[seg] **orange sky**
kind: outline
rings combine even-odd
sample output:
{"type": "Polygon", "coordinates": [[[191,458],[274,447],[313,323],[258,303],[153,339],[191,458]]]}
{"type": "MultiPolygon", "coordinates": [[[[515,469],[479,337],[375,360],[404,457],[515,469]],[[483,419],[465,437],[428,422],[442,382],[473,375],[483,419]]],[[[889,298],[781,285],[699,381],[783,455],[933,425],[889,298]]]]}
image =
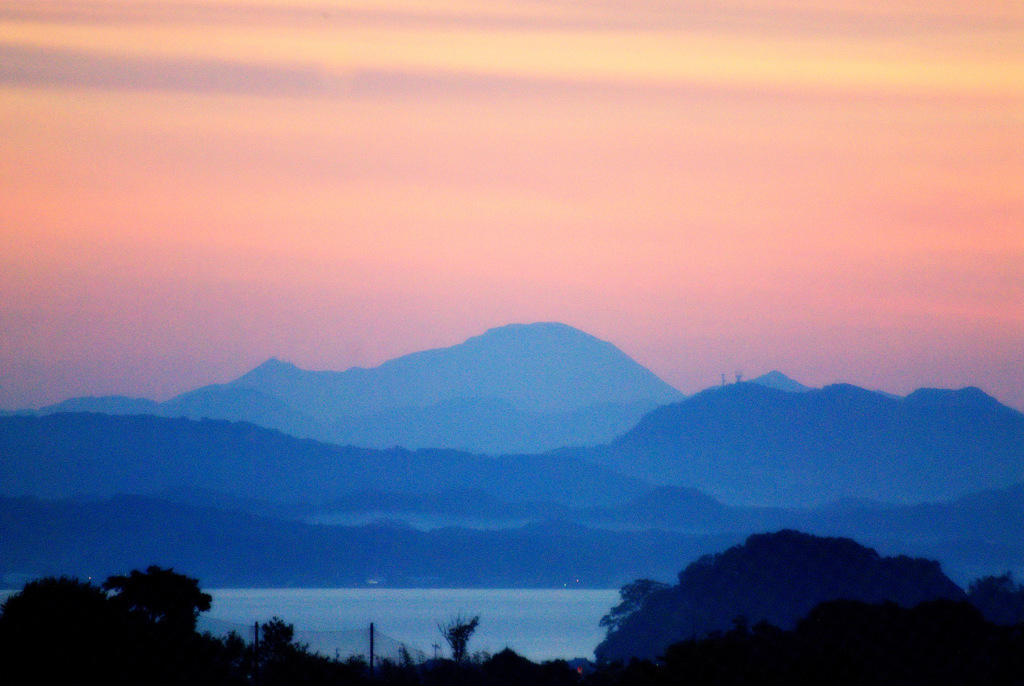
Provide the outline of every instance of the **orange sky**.
{"type": "Polygon", "coordinates": [[[0,407],[38,406],[76,395],[119,393],[159,398],[235,377],[273,355],[314,370],[372,365],[406,352],[452,344],[500,324],[557,319],[612,342],[686,393],[717,382],[720,373],[782,371],[812,386],[841,380],[902,394],[920,386],[977,386],[1022,409],[1024,400],[1024,4],[1013,2],[748,0],[491,0],[44,2],[6,1],[0,16],[0,407]]]}

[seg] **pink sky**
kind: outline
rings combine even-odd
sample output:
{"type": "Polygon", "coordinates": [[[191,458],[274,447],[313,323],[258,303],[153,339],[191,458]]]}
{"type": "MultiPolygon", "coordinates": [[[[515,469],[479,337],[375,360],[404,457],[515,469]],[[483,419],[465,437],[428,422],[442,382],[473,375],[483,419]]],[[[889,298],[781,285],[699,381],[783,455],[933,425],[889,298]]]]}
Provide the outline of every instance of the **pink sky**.
{"type": "Polygon", "coordinates": [[[162,399],[207,383],[228,381],[273,355],[312,370],[374,365],[403,353],[453,344],[506,322],[563,321],[611,342],[684,392],[696,391],[741,368],[750,377],[776,368],[811,386],[842,381],[901,394],[922,386],[979,386],[1008,404],[1024,409],[1024,4],[1014,1],[859,2],[800,0],[507,0],[40,2],[6,1],[0,16],[0,408],[39,406],[77,395],[129,394],[162,399]]]}

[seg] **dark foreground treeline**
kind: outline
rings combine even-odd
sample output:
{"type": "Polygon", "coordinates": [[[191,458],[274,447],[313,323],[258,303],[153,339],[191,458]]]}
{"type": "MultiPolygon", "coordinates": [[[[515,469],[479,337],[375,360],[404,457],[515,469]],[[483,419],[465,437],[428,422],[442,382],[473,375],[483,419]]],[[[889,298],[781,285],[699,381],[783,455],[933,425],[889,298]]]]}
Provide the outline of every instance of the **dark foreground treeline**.
{"type": "Polygon", "coordinates": [[[369,684],[404,686],[653,686],[683,684],[741,684],[790,686],[796,684],[1024,684],[1024,625],[1002,626],[990,622],[967,601],[935,600],[907,609],[893,603],[871,604],[853,601],[832,601],[820,604],[788,632],[763,622],[751,627],[740,617],[732,630],[670,645],[660,662],[638,661],[592,665],[576,670],[563,660],[536,664],[510,651],[462,660],[378,662],[372,672],[363,659],[338,660],[315,654],[293,640],[292,627],[279,619],[262,625],[258,646],[232,635],[224,640],[196,632],[196,619],[212,602],[193,579],[153,566],[146,571],[111,577],[101,585],[69,578],[49,578],[31,582],[5,602],[0,613],[0,683],[16,686],[27,684],[259,685],[359,686],[369,684]]]}

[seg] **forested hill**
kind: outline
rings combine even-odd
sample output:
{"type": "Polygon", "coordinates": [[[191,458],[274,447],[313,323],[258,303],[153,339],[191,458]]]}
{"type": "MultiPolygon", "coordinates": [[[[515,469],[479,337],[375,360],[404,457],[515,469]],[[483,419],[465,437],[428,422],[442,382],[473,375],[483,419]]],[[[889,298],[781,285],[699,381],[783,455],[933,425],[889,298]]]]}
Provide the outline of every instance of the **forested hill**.
{"type": "Polygon", "coordinates": [[[840,599],[877,603],[889,600],[907,608],[938,598],[964,600],[964,591],[943,574],[937,562],[906,557],[886,557],[849,539],[819,537],[785,529],[777,533],[751,535],[744,544],[695,561],[679,573],[678,585],[654,589],[631,614],[621,618],[595,652],[600,660],[656,658],[672,643],[706,636],[709,632],[730,630],[738,616],[751,625],[764,621],[782,629],[791,629],[819,603],[840,599]]]}

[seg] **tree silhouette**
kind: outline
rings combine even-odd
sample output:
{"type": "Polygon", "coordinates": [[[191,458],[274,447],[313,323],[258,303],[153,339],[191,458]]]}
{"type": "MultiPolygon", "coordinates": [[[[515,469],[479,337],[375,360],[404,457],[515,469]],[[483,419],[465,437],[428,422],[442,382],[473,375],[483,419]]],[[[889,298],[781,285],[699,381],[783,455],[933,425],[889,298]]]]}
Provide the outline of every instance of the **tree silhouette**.
{"type": "Polygon", "coordinates": [[[148,567],[144,573],[134,569],[129,575],[110,576],[103,584],[103,588],[112,594],[112,602],[130,614],[140,616],[148,623],[159,626],[170,633],[182,634],[194,631],[199,613],[210,609],[212,597],[200,590],[197,580],[154,565],[148,567]]]}
{"type": "Polygon", "coordinates": [[[453,660],[458,664],[462,664],[465,657],[469,640],[479,624],[479,615],[467,619],[460,614],[450,619],[446,624],[438,624],[439,630],[450,647],[453,660]]]}
{"type": "Polygon", "coordinates": [[[199,591],[195,580],[153,566],[145,572],[110,578],[101,586],[71,578],[46,578],[28,583],[22,591],[9,597],[0,610],[0,684],[101,684],[109,686],[145,683],[150,686],[229,684],[230,665],[224,642],[194,632],[197,613],[210,607],[210,596],[199,591]]]}
{"type": "Polygon", "coordinates": [[[9,597],[0,609],[0,661],[3,671],[0,681],[10,685],[54,683],[75,684],[84,683],[83,673],[92,675],[102,683],[120,683],[122,674],[114,665],[126,637],[123,625],[109,606],[103,590],[94,584],[66,577],[30,581],[22,591],[9,597]]]}
{"type": "Polygon", "coordinates": [[[335,686],[348,685],[360,686],[366,682],[366,663],[360,660],[341,661],[328,658],[310,651],[309,646],[294,640],[294,626],[276,616],[269,621],[260,625],[260,642],[258,656],[253,654],[255,647],[250,653],[250,663],[254,668],[253,681],[263,686],[328,685],[335,686]]]}
{"type": "Polygon", "coordinates": [[[653,593],[669,588],[668,584],[650,579],[644,578],[625,584],[619,592],[621,602],[600,619],[599,625],[607,628],[609,633],[618,629],[625,618],[640,609],[645,599],[653,593]]]}
{"type": "Polygon", "coordinates": [[[744,543],[720,553],[700,558],[680,572],[678,585],[650,592],[635,611],[620,617],[618,606],[611,611],[617,626],[594,651],[600,662],[634,657],[654,659],[672,642],[701,637],[713,631],[728,632],[734,617],[744,614],[752,625],[764,621],[787,631],[820,602],[846,598],[875,603],[890,600],[908,608],[934,598],[965,599],[965,592],[941,572],[938,562],[906,557],[884,557],[848,538],[822,537],[785,529],[772,533],[751,535],[744,543]]]}
{"type": "Polygon", "coordinates": [[[1011,573],[1007,571],[1004,575],[979,578],[970,583],[968,589],[968,600],[990,621],[1000,625],[1010,626],[1024,623],[1024,584],[1016,584],[1011,573]]]}

